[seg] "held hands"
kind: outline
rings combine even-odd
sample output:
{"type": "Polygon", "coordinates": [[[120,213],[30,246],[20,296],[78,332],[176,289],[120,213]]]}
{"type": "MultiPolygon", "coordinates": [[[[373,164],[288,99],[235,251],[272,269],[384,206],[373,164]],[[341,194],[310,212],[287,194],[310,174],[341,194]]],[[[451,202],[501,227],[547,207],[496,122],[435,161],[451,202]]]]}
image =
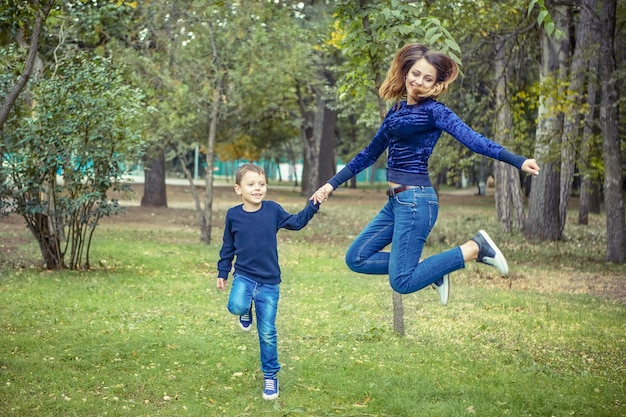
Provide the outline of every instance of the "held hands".
{"type": "Polygon", "coordinates": [[[539,175],[540,168],[537,163],[535,159],[526,159],[522,165],[521,168],[522,171],[529,173],[535,176],[539,175]]]}
{"type": "Polygon", "coordinates": [[[321,187],[311,196],[310,200],[312,200],[314,204],[320,204],[323,202],[327,201],[328,199],[329,194],[334,190],[333,186],[328,183],[326,183],[321,187]]]}

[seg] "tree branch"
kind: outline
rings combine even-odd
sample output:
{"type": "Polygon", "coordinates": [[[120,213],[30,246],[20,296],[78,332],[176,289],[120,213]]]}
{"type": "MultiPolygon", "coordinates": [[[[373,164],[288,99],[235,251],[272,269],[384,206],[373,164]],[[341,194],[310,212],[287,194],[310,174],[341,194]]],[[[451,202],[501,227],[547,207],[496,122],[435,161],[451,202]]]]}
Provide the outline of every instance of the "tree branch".
{"type": "MultiPolygon", "coordinates": [[[[55,0],[47,0],[41,10],[36,17],[33,31],[31,37],[29,52],[23,72],[13,88],[8,94],[0,107],[0,131],[8,116],[10,111],[32,74],[37,52],[38,44],[43,25],[51,9],[55,2],[55,0]]],[[[38,2],[32,2],[37,6],[38,2]]]]}

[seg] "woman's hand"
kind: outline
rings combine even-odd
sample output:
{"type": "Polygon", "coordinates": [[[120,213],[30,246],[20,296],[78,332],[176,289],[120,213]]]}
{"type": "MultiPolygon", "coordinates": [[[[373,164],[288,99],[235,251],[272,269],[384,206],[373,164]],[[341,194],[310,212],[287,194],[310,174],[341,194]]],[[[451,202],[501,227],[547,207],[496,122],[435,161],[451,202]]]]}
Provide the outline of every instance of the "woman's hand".
{"type": "Polygon", "coordinates": [[[540,168],[537,163],[535,159],[526,159],[522,165],[521,168],[522,171],[529,173],[535,176],[539,175],[540,168]]]}
{"type": "Polygon", "coordinates": [[[323,202],[327,201],[328,199],[329,194],[334,190],[333,186],[328,183],[326,183],[321,187],[311,196],[310,200],[311,200],[316,204],[320,204],[323,202]]]}

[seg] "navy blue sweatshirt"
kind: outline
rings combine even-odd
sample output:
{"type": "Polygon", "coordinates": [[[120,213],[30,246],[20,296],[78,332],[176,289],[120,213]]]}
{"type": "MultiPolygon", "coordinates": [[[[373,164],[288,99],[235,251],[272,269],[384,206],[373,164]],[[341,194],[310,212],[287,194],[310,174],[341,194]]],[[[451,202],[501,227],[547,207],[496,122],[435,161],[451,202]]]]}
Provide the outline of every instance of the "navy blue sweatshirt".
{"type": "Polygon", "coordinates": [[[290,230],[299,230],[305,227],[319,209],[319,204],[315,206],[311,200],[305,209],[296,214],[290,214],[274,201],[264,200],[260,209],[254,212],[244,211],[243,204],[231,208],[227,211],[220,258],[217,265],[218,273],[218,278],[227,279],[232,267],[234,258],[234,273],[242,275],[264,284],[277,284],[281,282],[281,273],[278,260],[277,243],[277,232],[282,228],[290,230]]]}

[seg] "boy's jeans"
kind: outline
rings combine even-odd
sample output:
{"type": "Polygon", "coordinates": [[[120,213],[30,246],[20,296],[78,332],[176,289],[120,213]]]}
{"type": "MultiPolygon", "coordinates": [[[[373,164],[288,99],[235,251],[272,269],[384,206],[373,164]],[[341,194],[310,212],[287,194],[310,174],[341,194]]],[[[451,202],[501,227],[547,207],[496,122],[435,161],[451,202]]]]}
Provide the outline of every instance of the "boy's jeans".
{"type": "Polygon", "coordinates": [[[425,244],[438,216],[438,199],[433,187],[418,187],[407,190],[388,198],[388,202],[383,208],[370,222],[354,241],[346,253],[346,263],[352,271],[367,274],[388,274],[391,286],[396,291],[403,294],[415,292],[439,280],[446,274],[465,267],[461,249],[457,247],[430,257],[420,262],[420,258],[425,244]],[[382,250],[391,243],[391,252],[382,250]]]}
{"type": "Polygon", "coordinates": [[[280,288],[279,284],[262,284],[241,275],[235,275],[232,284],[227,306],[230,313],[237,315],[242,315],[249,311],[252,301],[254,301],[256,314],[257,329],[259,337],[261,369],[265,377],[274,377],[281,368],[278,362],[277,339],[277,333],[275,323],[280,292],[280,288]]]}

